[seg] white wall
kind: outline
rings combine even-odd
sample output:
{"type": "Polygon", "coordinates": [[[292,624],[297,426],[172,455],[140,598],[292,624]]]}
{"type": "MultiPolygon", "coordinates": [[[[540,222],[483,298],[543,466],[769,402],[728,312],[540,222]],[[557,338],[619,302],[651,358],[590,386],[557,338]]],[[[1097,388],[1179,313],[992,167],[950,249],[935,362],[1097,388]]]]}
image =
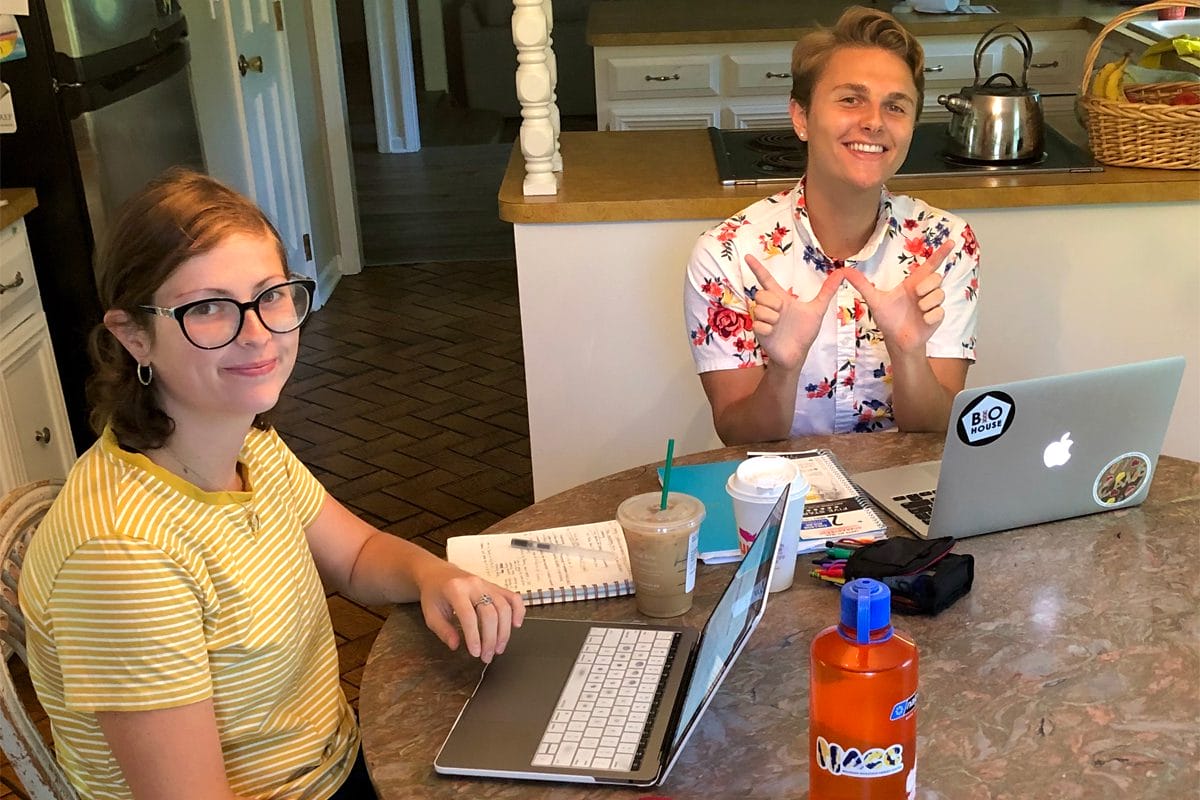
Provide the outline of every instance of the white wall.
{"type": "MultiPolygon", "coordinates": [[[[677,455],[717,447],[708,405],[691,362],[681,308],[683,268],[696,236],[717,220],[514,225],[529,407],[535,497],[539,499],[609,473],[661,459],[667,438],[675,437],[677,455]]],[[[959,211],[976,230],[983,253],[978,363],[968,375],[972,386],[1178,354],[1186,356],[1188,365],[1167,437],[1166,453],[1200,461],[1200,202],[1108,206],[1083,206],[959,211]]]]}
{"type": "Polygon", "coordinates": [[[444,91],[448,90],[447,64],[444,38],[443,11],[441,0],[417,0],[418,24],[420,38],[424,89],[429,92],[444,91]]]}

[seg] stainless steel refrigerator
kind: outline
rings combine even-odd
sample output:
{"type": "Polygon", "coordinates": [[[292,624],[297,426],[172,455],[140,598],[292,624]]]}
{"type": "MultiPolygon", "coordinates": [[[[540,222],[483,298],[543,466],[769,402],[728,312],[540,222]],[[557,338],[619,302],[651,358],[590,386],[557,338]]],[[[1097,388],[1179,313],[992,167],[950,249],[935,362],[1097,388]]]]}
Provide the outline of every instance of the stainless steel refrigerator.
{"type": "Polygon", "coordinates": [[[204,169],[188,74],[187,22],[176,0],[29,0],[29,16],[18,18],[28,56],[0,64],[0,80],[10,88],[17,131],[0,136],[0,186],[33,186],[40,204],[25,220],[76,445],[81,451],[95,438],[87,424],[84,384],[90,368],[85,349],[88,333],[101,319],[92,266],[95,248],[120,204],[152,177],[175,164],[204,169]]]}

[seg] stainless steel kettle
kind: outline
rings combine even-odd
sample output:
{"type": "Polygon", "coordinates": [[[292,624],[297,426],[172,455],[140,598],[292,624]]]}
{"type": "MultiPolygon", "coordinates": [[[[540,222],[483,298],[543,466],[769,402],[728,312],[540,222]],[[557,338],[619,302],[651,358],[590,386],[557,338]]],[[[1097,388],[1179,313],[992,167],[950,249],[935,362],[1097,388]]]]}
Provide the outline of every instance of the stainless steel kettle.
{"type": "Polygon", "coordinates": [[[1028,88],[1027,79],[1033,48],[1029,36],[1019,26],[1003,22],[986,32],[975,48],[974,59],[975,78],[972,86],[963,88],[959,93],[939,96],[936,101],[952,112],[948,133],[947,154],[953,157],[984,162],[1009,162],[1016,163],[1034,161],[1042,156],[1044,144],[1044,120],[1039,91],[1028,88]],[[990,45],[1004,39],[1012,39],[1018,43],[1023,54],[1023,65],[1020,83],[1009,73],[999,72],[980,82],[981,57],[990,45]],[[1017,32],[995,32],[1006,26],[1012,27],[1017,32]]]}

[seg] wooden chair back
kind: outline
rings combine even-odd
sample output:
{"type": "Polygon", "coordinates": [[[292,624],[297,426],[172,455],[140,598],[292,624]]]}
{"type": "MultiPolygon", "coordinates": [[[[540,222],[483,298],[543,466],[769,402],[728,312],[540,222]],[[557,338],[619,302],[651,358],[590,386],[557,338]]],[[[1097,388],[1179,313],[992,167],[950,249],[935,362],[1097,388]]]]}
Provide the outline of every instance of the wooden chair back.
{"type": "Polygon", "coordinates": [[[25,644],[26,634],[25,621],[18,602],[18,588],[23,559],[32,536],[62,486],[62,480],[44,480],[26,484],[11,491],[0,500],[0,649],[3,657],[0,661],[0,745],[31,800],[78,800],[78,796],[66,779],[54,756],[18,695],[9,666],[9,659],[15,656],[27,665],[25,644]]]}

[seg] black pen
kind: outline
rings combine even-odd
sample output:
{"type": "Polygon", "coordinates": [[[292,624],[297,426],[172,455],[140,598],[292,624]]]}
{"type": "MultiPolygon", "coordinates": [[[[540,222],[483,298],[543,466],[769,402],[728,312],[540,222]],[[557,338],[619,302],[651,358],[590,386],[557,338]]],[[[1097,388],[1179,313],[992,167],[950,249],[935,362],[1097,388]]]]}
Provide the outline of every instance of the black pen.
{"type": "Polygon", "coordinates": [[[530,550],[581,557],[587,557],[608,560],[615,558],[615,554],[608,551],[596,550],[548,542],[543,542],[513,537],[510,541],[511,546],[518,549],[530,550]]]}

